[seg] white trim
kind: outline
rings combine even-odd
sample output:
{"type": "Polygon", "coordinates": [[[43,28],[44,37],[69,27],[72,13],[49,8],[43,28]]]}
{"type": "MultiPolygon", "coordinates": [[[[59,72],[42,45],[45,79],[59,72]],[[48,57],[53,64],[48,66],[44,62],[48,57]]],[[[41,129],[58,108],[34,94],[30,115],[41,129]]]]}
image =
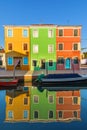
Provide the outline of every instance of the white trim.
{"type": "Polygon", "coordinates": [[[58,42],[57,46],[58,44],[58,46],[57,50],[60,51],[64,51],[64,43],[62,42],[58,42]],[[62,44],[63,45],[63,49],[61,50],[59,50],[59,44],[62,44]]]}
{"type": "Polygon", "coordinates": [[[38,28],[34,28],[32,31],[32,37],[34,38],[38,38],[39,36],[39,29],[38,28]],[[34,31],[36,31],[37,35],[35,37],[34,31]]]}
{"type": "Polygon", "coordinates": [[[14,111],[12,110],[8,110],[8,114],[7,115],[8,117],[6,117],[10,120],[13,120],[14,118],[14,111]],[[8,116],[9,112],[12,112],[12,118],[9,118],[9,115],[8,116]]]}
{"type": "Polygon", "coordinates": [[[33,51],[32,49],[33,54],[38,54],[39,52],[39,45],[37,44],[33,44],[33,51]],[[35,53],[34,50],[34,46],[37,46],[37,51],[35,53]]]}
{"type": "Polygon", "coordinates": [[[48,110],[48,119],[51,119],[49,120],[54,119],[54,110],[48,110]],[[49,112],[52,111],[53,113],[53,117],[51,118],[49,118],[49,112]]]}
{"type": "Polygon", "coordinates": [[[23,112],[23,120],[29,119],[29,110],[24,109],[23,112]],[[27,111],[27,118],[24,118],[24,111],[27,111]]]}
{"type": "Polygon", "coordinates": [[[54,38],[54,29],[49,28],[48,31],[48,38],[53,38],[54,38]],[[49,31],[52,31],[52,36],[50,37],[49,36],[49,31]]]}
{"type": "Polygon", "coordinates": [[[48,103],[50,104],[54,104],[54,95],[49,95],[48,96],[48,103]],[[50,96],[52,96],[53,100],[53,102],[50,102],[49,99],[50,96]]]}
{"type": "Polygon", "coordinates": [[[64,105],[64,97],[62,96],[60,96],[56,99],[58,99],[58,104],[60,105],[64,105]],[[59,98],[62,98],[63,99],[63,103],[59,103],[59,98]]]}
{"type": "Polygon", "coordinates": [[[7,37],[9,38],[13,37],[13,29],[11,28],[7,28],[7,37]],[[12,32],[12,36],[8,36],[8,30],[11,30],[12,32]]]}
{"type": "Polygon", "coordinates": [[[39,104],[39,96],[37,95],[33,95],[33,103],[35,104],[39,104]],[[38,100],[38,102],[34,102],[34,97],[37,96],[38,100]]]}
{"type": "Polygon", "coordinates": [[[29,29],[25,27],[23,28],[22,29],[22,37],[24,38],[28,38],[29,36],[29,29]],[[23,33],[24,30],[27,30],[27,36],[24,36],[23,33]]]}
{"type": "Polygon", "coordinates": [[[48,44],[48,52],[50,54],[54,53],[54,44],[48,44]],[[49,52],[49,48],[51,48],[49,46],[52,46],[52,52],[49,52]]]}
{"type": "Polygon", "coordinates": [[[63,37],[64,35],[64,29],[62,28],[60,29],[58,29],[58,37],[63,37]],[[62,30],[63,31],[63,35],[61,36],[59,36],[59,30],[62,30]]]}
{"type": "Polygon", "coordinates": [[[23,57],[22,58],[24,67],[25,66],[29,65],[29,61],[28,56],[25,56],[23,57]],[[24,58],[27,57],[28,61],[28,64],[24,64],[24,58]]]}
{"type": "Polygon", "coordinates": [[[34,110],[33,113],[33,119],[37,119],[35,120],[39,119],[39,110],[34,110]],[[35,118],[34,115],[35,111],[38,112],[38,118],[35,118]]]}

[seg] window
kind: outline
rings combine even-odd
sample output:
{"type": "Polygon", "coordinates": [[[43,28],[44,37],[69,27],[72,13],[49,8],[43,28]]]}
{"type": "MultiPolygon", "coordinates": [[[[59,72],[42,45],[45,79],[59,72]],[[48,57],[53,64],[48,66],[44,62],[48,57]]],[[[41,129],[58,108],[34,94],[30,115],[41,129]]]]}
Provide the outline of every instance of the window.
{"type": "Polygon", "coordinates": [[[73,61],[75,63],[73,64],[78,64],[79,62],[78,57],[75,57],[73,61]]]}
{"type": "Polygon", "coordinates": [[[12,57],[8,57],[8,60],[7,58],[8,65],[13,65],[13,58],[12,57]]]}
{"type": "Polygon", "coordinates": [[[78,30],[76,29],[74,29],[74,36],[78,36],[78,30]]]}
{"type": "Polygon", "coordinates": [[[49,118],[53,118],[53,111],[49,111],[49,118]]]}
{"type": "Polygon", "coordinates": [[[78,97],[73,97],[73,102],[74,104],[78,104],[78,97]]]}
{"type": "Polygon", "coordinates": [[[24,57],[23,59],[23,63],[24,65],[28,65],[28,57],[24,57]]]}
{"type": "Polygon", "coordinates": [[[8,35],[8,37],[12,37],[13,35],[12,29],[8,29],[7,37],[8,35]]]}
{"type": "Polygon", "coordinates": [[[38,53],[38,45],[33,45],[33,53],[38,53]]]}
{"type": "Polygon", "coordinates": [[[38,37],[38,31],[39,30],[35,29],[33,31],[33,37],[36,38],[38,37]]]}
{"type": "Polygon", "coordinates": [[[28,50],[28,46],[27,43],[24,43],[23,46],[23,50],[28,50]]]}
{"type": "Polygon", "coordinates": [[[23,37],[28,37],[28,31],[29,30],[25,29],[23,31],[23,37]]]}
{"type": "Polygon", "coordinates": [[[8,50],[12,50],[12,43],[8,43],[8,50]]]}
{"type": "Polygon", "coordinates": [[[53,61],[51,60],[49,60],[49,66],[53,66],[53,61]]]}
{"type": "Polygon", "coordinates": [[[24,119],[28,118],[28,110],[24,110],[24,119]]]}
{"type": "Polygon", "coordinates": [[[28,103],[28,98],[24,98],[24,105],[27,105],[28,103]]]}
{"type": "Polygon", "coordinates": [[[64,64],[64,58],[60,57],[57,59],[57,64],[64,64]]]}
{"type": "Polygon", "coordinates": [[[34,118],[37,119],[38,117],[38,111],[34,111],[34,118]]]}
{"type": "Polygon", "coordinates": [[[62,44],[58,44],[58,48],[59,50],[63,50],[63,44],[61,43],[62,44]]]}
{"type": "Polygon", "coordinates": [[[63,104],[63,97],[59,97],[58,99],[58,103],[61,104],[63,104]]]}
{"type": "Polygon", "coordinates": [[[0,60],[0,65],[2,66],[3,63],[1,59],[0,60]]]}
{"type": "Polygon", "coordinates": [[[13,117],[13,111],[9,111],[8,114],[8,118],[12,119],[13,117]]]}
{"type": "Polygon", "coordinates": [[[53,37],[53,30],[51,29],[49,30],[48,31],[48,37],[51,38],[53,37]]]}
{"type": "Polygon", "coordinates": [[[13,98],[9,98],[9,104],[11,105],[13,102],[13,98]]]}
{"type": "Polygon", "coordinates": [[[33,66],[37,66],[37,61],[35,60],[33,60],[32,63],[33,66]]]}
{"type": "Polygon", "coordinates": [[[61,111],[58,112],[58,117],[61,118],[63,117],[63,112],[61,111]]]}
{"type": "Polygon", "coordinates": [[[54,51],[54,45],[48,45],[48,53],[53,53],[54,51]]]}
{"type": "Polygon", "coordinates": [[[47,98],[49,99],[49,103],[53,103],[53,96],[51,95],[47,98]]]}
{"type": "Polygon", "coordinates": [[[59,29],[59,36],[63,36],[63,30],[61,29],[59,29]]]}
{"type": "Polygon", "coordinates": [[[77,50],[78,50],[78,44],[74,44],[74,48],[72,49],[77,50]]]}
{"type": "Polygon", "coordinates": [[[76,110],[75,112],[74,110],[73,115],[76,119],[77,118],[77,114],[78,115],[76,110]]]}
{"type": "Polygon", "coordinates": [[[39,97],[38,96],[34,96],[34,103],[38,103],[39,101],[39,97]]]}

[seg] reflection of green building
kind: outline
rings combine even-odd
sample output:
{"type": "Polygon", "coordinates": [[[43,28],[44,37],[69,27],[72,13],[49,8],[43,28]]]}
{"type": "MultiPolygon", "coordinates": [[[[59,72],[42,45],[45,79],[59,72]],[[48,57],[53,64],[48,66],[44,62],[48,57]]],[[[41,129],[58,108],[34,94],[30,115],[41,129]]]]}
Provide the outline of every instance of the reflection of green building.
{"type": "Polygon", "coordinates": [[[36,24],[38,25],[31,25],[30,28],[30,33],[31,37],[30,41],[31,45],[31,70],[35,70],[46,69],[46,66],[48,70],[56,70],[56,26],[54,25],[46,25],[40,24],[42,25],[36,24]]]}
{"type": "Polygon", "coordinates": [[[30,101],[31,105],[30,110],[30,115],[31,121],[35,121],[36,119],[36,121],[45,120],[43,121],[48,120],[56,120],[56,93],[52,91],[49,91],[45,90],[42,92],[41,92],[35,87],[31,87],[30,92],[31,90],[30,95],[31,93],[30,98],[31,96],[30,101]]]}

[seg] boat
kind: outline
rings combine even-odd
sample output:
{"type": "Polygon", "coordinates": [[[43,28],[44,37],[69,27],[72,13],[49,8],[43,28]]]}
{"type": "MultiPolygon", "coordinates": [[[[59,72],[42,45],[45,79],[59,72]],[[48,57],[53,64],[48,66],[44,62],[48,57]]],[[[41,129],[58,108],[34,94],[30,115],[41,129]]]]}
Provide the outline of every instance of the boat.
{"type": "Polygon", "coordinates": [[[37,79],[36,80],[36,84],[37,82],[38,86],[46,87],[50,86],[48,87],[51,87],[58,86],[56,87],[61,86],[74,86],[72,87],[77,86],[81,86],[85,84],[86,86],[87,82],[87,75],[83,74],[71,73],[66,73],[64,74],[49,74],[45,75],[43,74],[39,75],[37,79]]]}
{"type": "Polygon", "coordinates": [[[16,87],[18,84],[18,79],[15,79],[9,78],[7,79],[0,79],[0,87],[16,87]]]}

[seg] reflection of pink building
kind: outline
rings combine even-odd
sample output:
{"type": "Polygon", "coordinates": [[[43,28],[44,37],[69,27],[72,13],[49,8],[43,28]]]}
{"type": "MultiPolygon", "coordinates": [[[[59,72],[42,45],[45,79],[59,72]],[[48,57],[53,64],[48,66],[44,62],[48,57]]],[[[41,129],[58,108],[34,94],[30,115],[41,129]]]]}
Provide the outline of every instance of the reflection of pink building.
{"type": "Polygon", "coordinates": [[[58,93],[57,91],[56,98],[56,116],[57,120],[62,120],[60,121],[65,120],[73,120],[74,119],[79,120],[80,118],[80,91],[59,91],[58,93]]]}
{"type": "Polygon", "coordinates": [[[5,52],[3,48],[1,46],[0,49],[0,68],[5,68],[5,64],[6,66],[5,61],[5,52]]]}

